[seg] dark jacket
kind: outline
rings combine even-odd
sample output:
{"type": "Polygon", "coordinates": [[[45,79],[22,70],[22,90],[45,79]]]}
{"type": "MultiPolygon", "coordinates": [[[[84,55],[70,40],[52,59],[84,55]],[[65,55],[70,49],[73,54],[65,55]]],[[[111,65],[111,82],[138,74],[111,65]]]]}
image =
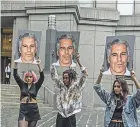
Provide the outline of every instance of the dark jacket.
{"type": "MultiPolygon", "coordinates": [[[[138,127],[138,122],[136,109],[140,106],[140,89],[138,89],[136,93],[132,96],[128,95],[127,98],[127,100],[124,106],[123,107],[122,118],[124,126],[125,127],[138,127]]],[[[102,89],[100,84],[96,84],[94,87],[94,88],[96,92],[104,103],[106,104],[106,108],[104,120],[104,127],[108,127],[114,113],[116,106],[114,101],[113,94],[111,93],[106,92],[104,89],[102,89]]]]}
{"type": "Polygon", "coordinates": [[[14,71],[13,75],[16,81],[20,88],[21,94],[20,93],[21,97],[20,95],[20,100],[25,97],[28,96],[32,97],[32,98],[36,99],[36,98],[38,91],[40,88],[44,80],[44,75],[43,70],[41,73],[40,71],[40,76],[39,80],[35,83],[34,82],[28,90],[28,84],[21,79],[17,72],[17,69],[14,69],[14,71]]]}

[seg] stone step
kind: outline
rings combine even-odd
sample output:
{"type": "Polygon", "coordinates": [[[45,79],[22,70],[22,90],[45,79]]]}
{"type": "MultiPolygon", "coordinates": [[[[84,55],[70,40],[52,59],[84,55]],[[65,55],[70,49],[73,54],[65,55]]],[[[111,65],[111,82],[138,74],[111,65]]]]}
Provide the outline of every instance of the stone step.
{"type": "MultiPolygon", "coordinates": [[[[7,94],[3,96],[2,94],[1,98],[20,98],[20,94],[7,94]]],[[[44,100],[42,97],[38,96],[37,95],[37,100],[44,100]]]]}
{"type": "Polygon", "coordinates": [[[15,98],[10,97],[12,98],[2,98],[0,99],[1,103],[4,102],[10,102],[15,103],[13,102],[17,103],[20,103],[20,99],[18,98],[13,97],[15,98]]]}
{"type": "MultiPolygon", "coordinates": [[[[16,98],[14,99],[20,98],[20,95],[18,94],[9,94],[11,93],[3,95],[1,97],[2,99],[11,98],[16,98]]],[[[39,96],[37,96],[37,100],[44,101],[44,98],[39,96]]]]}
{"type": "Polygon", "coordinates": [[[20,93],[20,91],[19,87],[15,86],[17,87],[14,86],[6,87],[1,86],[1,94],[3,95],[7,93],[7,92],[10,93],[20,93]]]}
{"type": "MultiPolygon", "coordinates": [[[[3,102],[20,102],[20,98],[18,94],[8,94],[10,95],[1,96],[0,101],[3,102]]],[[[42,103],[44,102],[43,98],[37,97],[37,102],[42,103]]],[[[48,102],[46,101],[45,101],[46,103],[48,102]]]]}
{"type": "MultiPolygon", "coordinates": [[[[7,96],[11,95],[12,96],[17,95],[15,96],[20,96],[20,90],[19,89],[15,90],[9,89],[2,89],[1,92],[1,96],[7,96]]],[[[43,98],[42,95],[41,97],[39,92],[38,94],[38,98],[43,98]]]]}
{"type": "Polygon", "coordinates": [[[8,89],[12,88],[16,88],[19,89],[19,86],[17,85],[12,85],[6,86],[2,85],[1,88],[2,89],[7,89],[8,87],[8,89]]]}
{"type": "MultiPolygon", "coordinates": [[[[1,95],[0,101],[3,103],[10,103],[8,102],[15,103],[20,103],[20,89],[18,85],[4,84],[2,84],[1,95]]],[[[39,103],[43,103],[41,104],[46,103],[47,105],[47,102],[46,99],[44,103],[44,98],[42,94],[41,96],[38,92],[37,101],[39,103]]],[[[48,105],[49,107],[49,104],[48,105]]]]}
{"type": "Polygon", "coordinates": [[[1,84],[1,89],[8,88],[19,88],[19,86],[17,85],[5,84],[1,84]]]}
{"type": "MultiPolygon", "coordinates": [[[[7,106],[6,107],[10,106],[8,107],[12,108],[17,106],[18,108],[20,106],[20,102],[1,102],[1,106],[3,107],[7,106]]],[[[41,102],[39,102],[37,103],[40,108],[44,108],[46,107],[50,108],[48,107],[52,108],[54,107],[50,107],[48,103],[45,103],[45,104],[41,102]]]]}
{"type": "Polygon", "coordinates": [[[12,93],[6,92],[6,94],[0,96],[2,97],[11,96],[15,96],[19,97],[21,95],[18,93],[12,93]]]}
{"type": "MultiPolygon", "coordinates": [[[[18,86],[17,85],[13,85],[9,84],[11,85],[7,84],[9,85],[6,84],[1,85],[3,86],[7,85],[5,86],[7,87],[3,87],[1,90],[1,96],[20,96],[20,90],[18,86]],[[11,87],[8,87],[6,86],[10,86],[11,87]]],[[[38,98],[43,100],[44,97],[39,95],[38,93],[37,99],[38,98]]]]}
{"type": "MultiPolygon", "coordinates": [[[[1,127],[17,127],[18,125],[18,120],[19,108],[20,104],[18,103],[2,103],[1,106],[1,110],[2,108],[1,113],[1,127]]],[[[52,107],[48,107],[46,104],[42,104],[38,103],[40,114],[42,117],[46,112],[50,112],[54,109],[52,107]]]]}
{"type": "Polygon", "coordinates": [[[10,96],[8,95],[14,96],[15,95],[20,96],[20,93],[18,92],[12,91],[14,92],[10,91],[4,91],[6,92],[2,91],[1,92],[1,96],[10,96]]]}
{"type": "Polygon", "coordinates": [[[6,92],[8,91],[13,92],[20,92],[20,89],[15,88],[17,89],[13,88],[15,89],[11,88],[13,89],[7,88],[3,88],[5,89],[1,89],[1,91],[6,92]]]}

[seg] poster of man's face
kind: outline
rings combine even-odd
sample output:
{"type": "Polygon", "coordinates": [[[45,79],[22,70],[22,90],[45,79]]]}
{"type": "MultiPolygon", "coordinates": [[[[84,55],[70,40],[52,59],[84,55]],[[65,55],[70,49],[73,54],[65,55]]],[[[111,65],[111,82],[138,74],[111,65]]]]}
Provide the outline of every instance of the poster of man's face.
{"type": "Polygon", "coordinates": [[[55,52],[56,56],[55,54],[56,58],[56,62],[52,64],[54,65],[64,67],[76,67],[76,62],[74,58],[74,54],[78,51],[79,39],[79,37],[80,33],[78,32],[57,32],[56,37],[56,47],[55,45],[56,49],[55,52]]]}
{"type": "Polygon", "coordinates": [[[26,63],[37,64],[37,60],[39,56],[39,50],[41,39],[41,32],[37,31],[20,30],[19,30],[18,33],[17,42],[16,47],[15,58],[14,62],[22,63],[26,63]]]}
{"type": "Polygon", "coordinates": [[[108,36],[106,39],[106,45],[105,49],[104,62],[103,67],[104,65],[104,70],[103,74],[114,75],[123,75],[130,76],[130,69],[134,68],[133,67],[133,56],[134,48],[135,36],[133,35],[127,35],[123,36],[108,36]]]}

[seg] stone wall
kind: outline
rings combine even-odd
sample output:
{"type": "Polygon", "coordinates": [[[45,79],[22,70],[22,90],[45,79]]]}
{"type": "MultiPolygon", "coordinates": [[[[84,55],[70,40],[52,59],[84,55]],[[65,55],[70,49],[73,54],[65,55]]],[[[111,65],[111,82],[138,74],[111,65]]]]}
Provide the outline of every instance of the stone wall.
{"type": "MultiPolygon", "coordinates": [[[[61,2],[55,3],[51,2],[49,3],[34,2],[29,4],[25,3],[23,4],[24,6],[20,7],[19,3],[18,4],[19,8],[14,8],[12,4],[10,2],[7,7],[2,3],[2,16],[15,16],[13,27],[13,45],[12,62],[14,58],[15,47],[17,32],[20,29],[26,29],[36,31],[42,31],[40,58],[42,61],[41,65],[44,69],[45,63],[45,57],[46,35],[46,31],[48,28],[48,16],[54,14],[52,15],[56,15],[56,27],[57,31],[80,31],[79,52],[81,56],[81,61],[83,65],[87,67],[88,73],[89,75],[87,81],[86,86],[83,92],[83,105],[90,108],[94,106],[101,106],[104,104],[100,100],[96,93],[94,92],[93,87],[94,83],[96,82],[99,71],[103,63],[104,53],[106,41],[106,36],[123,35],[136,35],[136,38],[134,54],[134,69],[136,72],[136,76],[140,82],[140,78],[138,70],[140,70],[139,64],[140,62],[140,32],[140,15],[124,16],[120,16],[118,11],[115,9],[116,5],[112,2],[113,6],[110,6],[109,3],[104,6],[100,3],[101,4],[97,3],[97,8],[91,8],[93,7],[87,8],[82,7],[76,2],[67,3],[61,2]],[[21,7],[21,14],[20,10],[21,7]],[[11,4],[11,8],[10,5],[11,4]]],[[[115,77],[113,76],[103,76],[102,82],[103,86],[106,90],[111,91],[113,81],[115,77]]],[[[34,66],[28,65],[19,65],[19,72],[22,76],[22,71],[28,70],[28,68],[32,69],[38,72],[35,65],[34,66]]],[[[44,83],[50,90],[54,91],[53,83],[46,72],[46,77],[44,83]]],[[[136,9],[137,15],[139,12],[138,5],[136,5],[136,9]]],[[[13,79],[11,83],[15,83],[13,79]]],[[[77,69],[78,73],[79,71],[78,67],[77,69]]],[[[54,101],[49,101],[52,102],[54,101]]]]}

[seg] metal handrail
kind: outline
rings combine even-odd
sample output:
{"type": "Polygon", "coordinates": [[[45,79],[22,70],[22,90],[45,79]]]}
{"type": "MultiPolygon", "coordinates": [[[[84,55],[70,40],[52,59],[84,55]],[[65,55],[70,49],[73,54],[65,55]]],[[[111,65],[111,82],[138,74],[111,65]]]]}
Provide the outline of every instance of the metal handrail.
{"type": "Polygon", "coordinates": [[[45,88],[43,89],[47,89],[50,93],[55,94],[54,92],[44,85],[43,84],[41,85],[45,88]]]}
{"type": "MultiPolygon", "coordinates": [[[[52,95],[52,98],[56,94],[49,88],[43,84],[42,84],[42,87],[43,87],[43,95],[42,96],[43,97],[43,102],[45,104],[47,102],[48,103],[48,101],[47,99],[46,96],[49,95],[47,94],[48,93],[52,95]],[[46,100],[47,100],[47,101],[46,100]]],[[[48,98],[49,98],[49,97],[48,98]]]]}

